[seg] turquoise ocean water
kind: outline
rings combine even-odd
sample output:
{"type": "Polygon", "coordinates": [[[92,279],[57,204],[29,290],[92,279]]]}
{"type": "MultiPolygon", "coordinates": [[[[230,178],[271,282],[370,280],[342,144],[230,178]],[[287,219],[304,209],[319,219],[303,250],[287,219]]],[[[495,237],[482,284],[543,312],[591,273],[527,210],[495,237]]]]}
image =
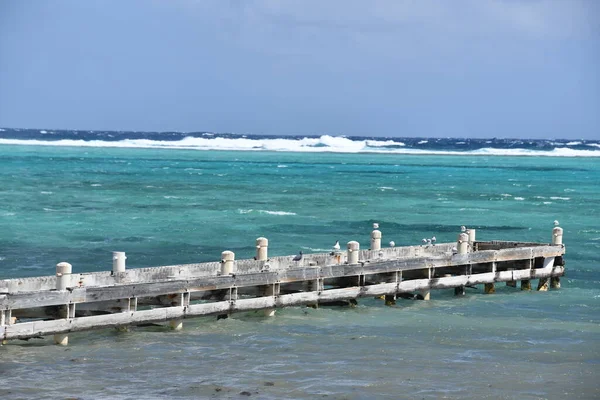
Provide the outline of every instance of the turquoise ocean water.
{"type": "Polygon", "coordinates": [[[471,288],[463,298],[456,298],[451,291],[432,291],[432,301],[400,301],[391,308],[374,299],[362,299],[357,308],[291,308],[278,311],[273,319],[256,312],[224,320],[209,318],[185,320],[183,332],[172,332],[162,327],[136,328],[125,334],[109,330],[71,334],[68,348],[52,346],[50,338],[13,342],[0,348],[0,398],[80,398],[84,399],[195,398],[311,398],[350,399],[385,398],[506,398],[525,399],[599,398],[600,390],[600,159],[596,157],[547,157],[543,156],[411,154],[194,150],[186,149],[60,146],[34,146],[19,144],[0,145],[0,279],[53,274],[56,262],[69,261],[76,272],[110,270],[112,251],[127,251],[129,268],[218,260],[222,250],[233,250],[238,258],[253,257],[255,237],[269,237],[271,256],[328,251],[335,241],[357,240],[367,249],[372,222],[379,222],[386,242],[394,240],[398,246],[419,244],[422,238],[435,235],[439,242],[455,241],[461,225],[476,228],[479,240],[519,240],[549,242],[554,219],[560,220],[567,249],[566,271],[561,290],[522,292],[499,284],[493,296],[471,288]]]}

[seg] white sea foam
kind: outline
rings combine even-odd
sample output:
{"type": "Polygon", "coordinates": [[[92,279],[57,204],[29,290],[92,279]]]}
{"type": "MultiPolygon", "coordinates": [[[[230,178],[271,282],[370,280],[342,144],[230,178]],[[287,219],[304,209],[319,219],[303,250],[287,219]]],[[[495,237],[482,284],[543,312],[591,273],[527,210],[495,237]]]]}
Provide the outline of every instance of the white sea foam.
{"type": "Polygon", "coordinates": [[[40,191],[40,194],[45,194],[49,195],[54,193],[51,191],[40,191]]]}
{"type": "Polygon", "coordinates": [[[571,142],[566,143],[567,146],[573,146],[580,145],[583,143],[579,141],[573,141],[571,142]]]}
{"type": "MultiPolygon", "coordinates": [[[[160,141],[144,139],[129,139],[118,141],[111,141],[93,140],[89,141],[68,139],[54,141],[46,140],[0,139],[0,145],[25,145],[71,147],[101,147],[178,149],[207,150],[267,151],[290,152],[326,152],[349,153],[378,153],[432,155],[458,155],[541,156],[564,157],[600,157],[600,150],[577,150],[564,147],[559,147],[549,151],[532,150],[519,148],[513,149],[482,148],[477,150],[463,151],[432,150],[408,148],[402,142],[390,140],[381,141],[375,140],[354,140],[344,137],[336,137],[324,135],[318,138],[304,138],[300,139],[286,138],[225,138],[216,136],[208,137],[187,137],[177,141],[160,141]]],[[[600,149],[600,145],[590,144],[594,145],[600,149]]]]}
{"type": "Polygon", "coordinates": [[[272,215],[278,215],[282,216],[289,215],[297,215],[297,214],[293,212],[279,211],[260,210],[257,212],[272,215]]]}
{"type": "Polygon", "coordinates": [[[378,189],[380,189],[382,191],[391,190],[395,190],[393,191],[397,190],[392,187],[382,186],[383,187],[378,187],[378,189]]]}
{"type": "Polygon", "coordinates": [[[600,144],[596,143],[589,143],[591,144],[587,144],[587,146],[595,147],[600,148],[600,144]]]}
{"type": "Polygon", "coordinates": [[[570,200],[570,198],[568,197],[563,197],[554,196],[550,197],[550,199],[555,200],[570,200]]]}
{"type": "Polygon", "coordinates": [[[46,134],[48,132],[45,130],[40,130],[39,132],[42,134],[46,134]]]}
{"type": "Polygon", "coordinates": [[[416,144],[420,144],[419,145],[428,143],[428,140],[422,140],[420,141],[416,144]]]}
{"type": "Polygon", "coordinates": [[[101,187],[102,185],[103,184],[94,183],[96,184],[92,184],[89,186],[96,187],[101,187]]]}
{"type": "Polygon", "coordinates": [[[332,250],[333,249],[327,248],[314,248],[306,246],[301,246],[300,248],[303,250],[307,250],[311,252],[321,253],[324,252],[328,252],[332,250]]]}
{"type": "Polygon", "coordinates": [[[175,196],[162,196],[166,199],[178,199],[181,197],[175,196]]]}
{"type": "MultiPolygon", "coordinates": [[[[282,216],[291,215],[297,215],[297,214],[293,212],[279,211],[261,210],[257,210],[256,212],[263,214],[274,215],[282,216]]],[[[251,209],[238,209],[238,213],[243,214],[249,214],[254,212],[255,210],[251,209]]]]}
{"type": "Polygon", "coordinates": [[[364,141],[364,143],[369,147],[383,147],[398,146],[402,147],[407,145],[406,144],[402,142],[397,142],[393,140],[381,141],[369,140],[364,141]]]}
{"type": "Polygon", "coordinates": [[[514,197],[514,200],[519,201],[521,201],[526,200],[522,197],[514,197]]]}

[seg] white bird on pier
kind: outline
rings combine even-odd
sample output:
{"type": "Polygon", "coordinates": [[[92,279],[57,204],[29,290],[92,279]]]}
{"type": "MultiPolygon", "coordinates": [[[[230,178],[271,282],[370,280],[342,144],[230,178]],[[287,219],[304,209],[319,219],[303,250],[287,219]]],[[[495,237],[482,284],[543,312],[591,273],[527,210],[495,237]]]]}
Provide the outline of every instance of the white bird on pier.
{"type": "Polygon", "coordinates": [[[432,239],[427,239],[427,244],[428,246],[432,244],[432,239]]]}
{"type": "Polygon", "coordinates": [[[373,229],[379,229],[379,223],[373,223],[373,229]]]}
{"type": "Polygon", "coordinates": [[[423,244],[427,244],[427,239],[425,238],[423,238],[422,241],[423,244]]]}
{"type": "Polygon", "coordinates": [[[335,251],[339,251],[340,249],[340,247],[339,240],[337,240],[334,245],[333,248],[335,251]]]}
{"type": "Polygon", "coordinates": [[[389,244],[390,247],[395,247],[395,242],[394,241],[390,241],[389,244]]]}
{"type": "Polygon", "coordinates": [[[557,220],[554,221],[554,226],[559,226],[559,221],[557,220]]]}
{"type": "Polygon", "coordinates": [[[467,228],[465,226],[461,226],[461,232],[466,232],[467,228]]]}
{"type": "Polygon", "coordinates": [[[431,239],[432,244],[435,244],[436,240],[436,238],[434,235],[431,239]]]}

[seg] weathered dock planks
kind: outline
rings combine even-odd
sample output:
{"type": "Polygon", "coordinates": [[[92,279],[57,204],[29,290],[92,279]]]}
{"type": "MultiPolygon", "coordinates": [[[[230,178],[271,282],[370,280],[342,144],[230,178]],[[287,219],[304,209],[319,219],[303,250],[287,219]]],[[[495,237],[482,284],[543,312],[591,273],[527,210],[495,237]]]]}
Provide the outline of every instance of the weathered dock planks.
{"type": "Polygon", "coordinates": [[[69,263],[59,263],[56,276],[0,280],[0,336],[3,341],[53,335],[57,344],[67,344],[69,332],[169,321],[172,329],[182,329],[182,319],[210,315],[227,315],[242,311],[265,310],[265,315],[272,315],[277,308],[301,305],[312,305],[371,297],[385,296],[386,304],[392,304],[404,294],[420,293],[422,298],[429,299],[431,289],[455,289],[455,294],[464,294],[464,287],[483,284],[487,293],[493,293],[495,282],[505,282],[514,288],[519,280],[523,289],[530,288],[530,280],[540,279],[538,290],[560,287],[559,279],[564,273],[562,229],[555,226],[551,244],[491,241],[475,241],[475,231],[460,233],[458,243],[427,244],[416,246],[381,248],[381,232],[376,228],[371,235],[371,250],[360,250],[358,242],[348,242],[347,251],[305,255],[297,262],[290,256],[268,258],[268,239],[257,238],[257,251],[255,259],[235,260],[234,252],[224,251],[221,262],[215,262],[134,269],[125,269],[125,252],[114,252],[112,271],[89,273],[73,273],[69,263]]]}

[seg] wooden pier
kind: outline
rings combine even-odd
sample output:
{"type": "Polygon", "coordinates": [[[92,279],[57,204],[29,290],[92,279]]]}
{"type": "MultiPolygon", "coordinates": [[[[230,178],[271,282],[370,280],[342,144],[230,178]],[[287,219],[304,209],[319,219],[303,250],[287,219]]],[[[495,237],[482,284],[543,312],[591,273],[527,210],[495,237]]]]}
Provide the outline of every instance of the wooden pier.
{"type": "Polygon", "coordinates": [[[538,280],[537,290],[560,287],[559,277],[564,274],[562,228],[554,227],[551,243],[530,243],[506,241],[476,241],[474,229],[460,233],[456,243],[428,243],[418,246],[381,248],[381,231],[375,229],[371,234],[371,249],[360,250],[358,241],[348,242],[346,251],[334,250],[328,253],[307,254],[294,261],[294,256],[268,257],[268,241],[265,237],[256,239],[256,256],[252,259],[236,260],[233,251],[223,251],[221,261],[214,262],[135,269],[126,269],[124,252],[114,252],[112,272],[73,273],[71,265],[65,262],[59,263],[54,276],[0,280],[0,336],[4,345],[9,340],[54,335],[54,343],[67,345],[70,332],[116,327],[121,330],[133,325],[167,322],[172,329],[182,329],[183,319],[207,315],[226,316],[239,311],[264,310],[265,316],[273,316],[278,308],[293,306],[347,302],[354,305],[360,297],[383,297],[387,304],[394,304],[398,297],[409,297],[429,300],[432,289],[453,289],[456,295],[465,295],[465,288],[483,284],[485,293],[494,293],[495,284],[502,282],[515,288],[520,280],[522,290],[531,290],[531,280],[538,280]]]}

